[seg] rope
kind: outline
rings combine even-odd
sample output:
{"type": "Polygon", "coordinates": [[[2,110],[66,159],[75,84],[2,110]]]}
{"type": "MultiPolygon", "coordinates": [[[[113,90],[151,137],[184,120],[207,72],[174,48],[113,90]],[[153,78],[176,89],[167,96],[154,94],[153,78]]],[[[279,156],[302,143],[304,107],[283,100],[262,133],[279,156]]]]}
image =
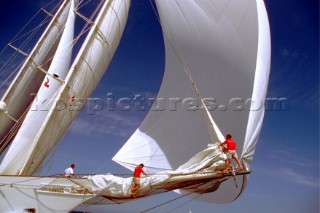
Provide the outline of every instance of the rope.
{"type": "Polygon", "coordinates": [[[175,210],[180,208],[185,205],[193,201],[202,195],[203,194],[200,194],[196,196],[190,200],[186,202],[185,202],[173,209],[168,211],[167,213],[169,213],[175,211],[175,210]]]}
{"type": "MultiPolygon", "coordinates": [[[[206,183],[202,183],[204,184],[197,184],[201,187],[199,189],[192,191],[186,194],[180,196],[176,198],[172,199],[160,204],[153,207],[145,210],[140,213],[144,213],[160,207],[169,203],[177,200],[184,197],[202,190],[205,186],[206,183]]],[[[194,197],[190,200],[178,206],[173,209],[172,209],[167,212],[172,212],[177,209],[180,208],[190,202],[191,202],[201,196],[203,194],[200,194],[194,197]]],[[[229,178],[226,176],[217,182],[222,182],[229,178]]],[[[232,174],[233,177],[235,181],[236,187],[238,187],[236,182],[235,177],[236,174],[232,174]]],[[[199,174],[201,174],[200,172],[199,174]]]]}
{"type": "MultiPolygon", "coordinates": [[[[16,184],[20,183],[29,182],[30,181],[28,178],[27,180],[14,182],[6,183],[4,184],[0,184],[0,186],[4,186],[8,185],[13,186],[16,184]]],[[[33,179],[31,180],[35,180],[43,178],[44,177],[37,177],[33,178],[32,176],[29,177],[33,179]]],[[[33,183],[32,186],[34,186],[33,183]]]]}
{"type": "Polygon", "coordinates": [[[86,213],[87,208],[88,204],[87,200],[85,203],[85,206],[84,213],[86,213]]]}
{"type": "MultiPolygon", "coordinates": [[[[139,213],[144,213],[160,207],[169,203],[177,200],[181,198],[185,197],[189,195],[197,192],[202,190],[201,186],[199,189],[195,190],[180,196],[176,198],[172,199],[160,204],[153,207],[145,210],[139,213]]],[[[188,203],[201,196],[203,194],[200,194],[198,195],[189,201],[184,203],[184,204],[179,206],[174,209],[169,211],[169,212],[173,211],[178,208],[179,208],[188,203]]],[[[206,184],[202,184],[203,187],[206,184]]]]}
{"type": "MultiPolygon", "coordinates": [[[[38,26],[27,32],[21,35],[21,34],[26,28],[38,15],[42,9],[40,9],[29,21],[13,38],[9,43],[10,44],[14,43],[16,41],[21,39],[27,35],[29,34],[29,35],[17,49],[22,49],[26,47],[30,42],[34,36],[39,30],[43,25],[50,21],[50,17],[47,15],[38,26]]],[[[11,64],[17,58],[19,54],[16,51],[12,54],[11,54],[10,58],[5,61],[7,62],[3,64],[0,71],[0,75],[2,75],[2,73],[10,71],[10,75],[1,83],[1,87],[10,79],[11,79],[14,74],[19,70],[19,66],[12,72],[10,68],[11,68],[11,64]]],[[[7,46],[1,51],[0,55],[2,55],[7,49],[9,45],[5,45],[7,46]]],[[[55,0],[52,0],[43,7],[46,7],[51,4],[55,0]]],[[[57,4],[52,11],[57,10],[55,9],[59,6],[57,4]]]]}
{"type": "Polygon", "coordinates": [[[31,106],[31,104],[23,113],[18,119],[18,123],[17,121],[12,128],[6,135],[2,140],[0,144],[0,155],[10,143],[17,133],[20,127],[21,126],[24,119],[31,106]]]}
{"type": "MultiPolygon", "coordinates": [[[[78,36],[70,42],[70,46],[74,46],[77,40],[85,33],[90,29],[85,27],[88,25],[86,25],[78,36]]],[[[42,65],[45,64],[53,58],[55,56],[52,56],[52,57],[47,60],[48,61],[44,61],[43,60],[42,65]]],[[[49,166],[47,173],[48,171],[49,173],[50,168],[49,166]]],[[[39,25],[40,26],[45,22],[43,22],[39,25]]],[[[56,96],[58,91],[57,91],[55,95],[53,96],[56,96]]],[[[50,158],[52,159],[54,156],[54,155],[50,158]]],[[[92,16],[95,15],[94,13],[92,16]]],[[[40,27],[36,28],[38,29],[40,27]]],[[[30,35],[29,38],[31,37],[30,35]]],[[[50,100],[49,103],[51,102],[50,100]]],[[[31,153],[30,155],[32,155],[31,153]]],[[[38,12],[39,14],[39,11],[38,12]]],[[[30,82],[29,83],[30,85],[30,82]]]]}
{"type": "Polygon", "coordinates": [[[184,195],[182,195],[176,198],[172,199],[160,204],[148,209],[141,212],[139,213],[144,213],[160,207],[169,203],[177,200],[193,193],[194,192],[189,192],[191,193],[188,193],[184,195]]]}
{"type": "MultiPolygon", "coordinates": [[[[74,47],[76,42],[85,34],[90,30],[90,24],[88,23],[87,22],[79,34],[70,42],[68,46],[70,46],[74,47]]],[[[61,149],[62,145],[60,142],[60,146],[56,146],[53,153],[47,161],[41,166],[43,167],[44,165],[48,165],[48,167],[46,173],[48,174],[50,171],[52,163],[55,157],[57,152],[61,149]]],[[[42,64],[45,64],[51,60],[52,60],[53,56],[46,61],[42,62],[42,64]]],[[[91,16],[91,18],[95,16],[98,10],[96,9],[94,13],[91,16]]],[[[79,95],[75,93],[71,87],[70,86],[70,90],[75,94],[78,96],[80,96],[79,95]]],[[[57,96],[59,91],[57,91],[54,95],[53,97],[55,97],[57,96]]],[[[100,6],[98,7],[101,7],[101,3],[99,4],[100,6]]],[[[51,101],[51,100],[47,102],[50,103],[51,101]]],[[[54,120],[54,116],[52,119],[54,120]]],[[[88,3],[87,1],[86,5],[88,3]]],[[[76,7],[75,11],[77,9],[76,7]]],[[[80,8],[79,6],[78,8],[80,8]]],[[[71,47],[70,49],[72,49],[71,47]]]]}

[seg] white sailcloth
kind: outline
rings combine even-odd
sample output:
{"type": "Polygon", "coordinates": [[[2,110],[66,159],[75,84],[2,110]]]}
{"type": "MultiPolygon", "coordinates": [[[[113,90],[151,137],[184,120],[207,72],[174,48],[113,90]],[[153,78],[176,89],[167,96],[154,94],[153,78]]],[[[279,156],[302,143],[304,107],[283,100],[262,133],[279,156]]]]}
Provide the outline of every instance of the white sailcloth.
{"type": "Polygon", "coordinates": [[[130,0],[109,0],[104,2],[95,21],[90,30],[66,77],[65,81],[58,91],[55,100],[56,100],[52,105],[35,138],[33,144],[35,144],[28,154],[28,156],[21,169],[19,169],[19,175],[31,175],[39,169],[43,161],[62,136],[67,130],[72,122],[78,114],[86,100],[91,94],[105,72],[113,56],[120,41],[127,20],[130,4],[130,0]]]}
{"type": "MultiPolygon", "coordinates": [[[[17,138],[12,144],[1,166],[0,179],[0,190],[2,194],[0,201],[0,211],[9,212],[24,212],[30,210],[42,212],[69,212],[77,206],[96,196],[88,190],[63,177],[58,178],[40,177],[29,177],[40,168],[44,159],[66,131],[79,112],[85,101],[90,95],[105,72],[120,41],[127,19],[131,0],[111,0],[101,1],[94,13],[95,21],[87,20],[91,27],[81,48],[70,68],[71,49],[67,46],[72,41],[73,27],[71,23],[75,17],[73,11],[77,0],[65,0],[69,5],[69,17],[58,48],[56,43],[52,49],[57,50],[49,68],[47,76],[49,80],[41,78],[42,86],[37,95],[37,100],[29,111],[24,123],[21,128],[22,133],[18,133],[17,138]],[[24,141],[24,136],[34,137],[33,140],[27,141],[29,148],[24,141]],[[74,2],[70,9],[70,1],[74,2]],[[32,109],[38,110],[32,113],[32,109]],[[27,134],[36,134],[31,136],[27,134]],[[64,48],[68,48],[67,52],[64,48]],[[41,111],[39,116],[38,111],[41,111]]],[[[9,90],[17,93],[23,90],[20,86],[18,91],[13,87],[9,90]]],[[[56,22],[59,27],[64,26],[65,22],[60,26],[60,22],[56,22]]],[[[60,36],[54,33],[53,34],[60,41],[60,36]]],[[[33,78],[26,78],[32,83],[33,78]]],[[[20,74],[20,79],[26,74],[20,74]]],[[[2,108],[4,104],[0,102],[2,108]]]]}
{"type": "Polygon", "coordinates": [[[23,166],[32,151],[37,145],[37,138],[38,132],[47,116],[50,108],[55,101],[56,95],[57,92],[62,83],[59,79],[64,80],[70,67],[71,63],[72,50],[74,34],[74,29],[75,17],[74,10],[77,0],[72,0],[67,21],[59,44],[47,74],[28,113],[13,142],[1,164],[0,169],[0,174],[15,175],[20,173],[23,166]]]}
{"type": "Polygon", "coordinates": [[[246,167],[249,167],[252,161],[261,128],[262,126],[265,109],[265,100],[266,95],[270,71],[271,57],[270,58],[271,52],[270,29],[269,28],[269,23],[266,9],[263,1],[257,1],[258,12],[259,26],[259,38],[256,68],[256,72],[252,97],[254,101],[251,105],[251,109],[248,122],[246,136],[241,157],[246,167]]]}
{"type": "MultiPolygon", "coordinates": [[[[263,0],[253,0],[222,0],[218,1],[206,0],[159,0],[156,1],[165,40],[166,62],[164,78],[155,103],[141,125],[114,157],[113,160],[132,170],[137,164],[144,163],[147,172],[155,172],[175,169],[196,153],[206,148],[208,143],[215,142],[221,140],[221,135],[218,131],[214,137],[205,124],[209,117],[204,119],[201,105],[187,74],[191,76],[201,95],[217,127],[223,134],[230,133],[237,143],[238,155],[247,158],[252,158],[263,117],[263,107],[251,114],[250,99],[263,102],[266,94],[269,71],[270,55],[270,41],[269,28],[263,0]],[[251,148],[245,149],[245,153],[240,153],[244,146],[251,148]],[[160,101],[164,108],[159,109],[160,101]]],[[[244,189],[246,181],[246,176],[237,176],[238,188],[232,179],[222,183],[217,191],[208,195],[203,195],[200,199],[218,203],[230,202],[238,197],[244,189]]]]}
{"type": "MultiPolygon", "coordinates": [[[[52,19],[48,26],[39,40],[20,69],[17,75],[4,95],[1,100],[6,104],[6,111],[12,118],[18,119],[31,103],[41,84],[45,76],[46,75],[37,68],[40,66],[46,70],[49,68],[50,62],[56,50],[59,43],[63,26],[65,26],[70,8],[70,0],[65,0],[52,19]]],[[[11,129],[15,122],[11,119],[3,112],[0,111],[0,138],[3,139],[10,129],[11,129]]]]}

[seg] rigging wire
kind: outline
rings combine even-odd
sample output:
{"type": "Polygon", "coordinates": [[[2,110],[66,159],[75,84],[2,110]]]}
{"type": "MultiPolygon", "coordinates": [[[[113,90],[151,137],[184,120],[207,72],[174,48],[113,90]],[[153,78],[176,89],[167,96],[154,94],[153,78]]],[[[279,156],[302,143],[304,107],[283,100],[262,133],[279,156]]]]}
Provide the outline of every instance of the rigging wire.
{"type": "Polygon", "coordinates": [[[29,110],[30,106],[29,106],[18,119],[18,121],[12,128],[6,136],[1,140],[0,145],[0,154],[1,154],[13,139],[17,133],[26,115],[29,110]]]}
{"type": "MultiPolygon", "coordinates": [[[[56,97],[58,90],[54,96],[55,98],[55,95],[56,97]]],[[[31,152],[30,155],[32,154],[31,152]]],[[[50,100],[49,102],[51,102],[50,100]]],[[[50,60],[50,59],[49,58],[49,60],[50,60]]],[[[30,83],[30,82],[29,81],[29,83],[30,83]]],[[[51,100],[52,100],[52,99],[51,98],[51,100]]],[[[47,101],[47,103],[48,103],[48,102],[47,101]]]]}
{"type": "Polygon", "coordinates": [[[175,208],[168,211],[165,213],[170,213],[180,208],[193,201],[202,195],[203,194],[200,194],[187,201],[176,207],[175,208]]]}
{"type": "MultiPolygon", "coordinates": [[[[38,26],[31,30],[20,36],[20,35],[24,30],[36,17],[41,11],[42,13],[42,8],[38,10],[38,12],[33,15],[33,16],[22,28],[11,40],[9,43],[12,43],[18,40],[28,34],[35,31],[35,30],[39,28],[47,22],[49,21],[47,20],[45,20],[50,18],[51,17],[47,16],[46,17],[38,26]]],[[[52,0],[45,5],[42,7],[46,7],[54,2],[56,0],[52,0]]],[[[2,54],[7,47],[7,45],[0,53],[1,56],[2,54]]],[[[57,4],[52,11],[54,11],[58,6],[58,4],[57,4]]]]}
{"type": "Polygon", "coordinates": [[[167,204],[175,201],[184,197],[193,193],[194,192],[190,192],[190,193],[182,195],[173,199],[167,201],[155,206],[145,210],[139,213],[143,213],[148,212],[155,209],[167,204]]]}
{"type": "MultiPolygon", "coordinates": [[[[76,41],[89,29],[85,29],[84,27],[84,31],[83,29],[80,34],[71,42],[70,42],[73,47],[75,43],[75,41],[76,41]]],[[[35,34],[36,30],[40,28],[39,26],[41,26],[46,22],[44,20],[40,25],[32,31],[33,33],[31,34],[35,34]]],[[[52,60],[53,57],[49,58],[46,62],[45,60],[42,64],[45,64],[51,60],[52,60]]],[[[15,75],[15,72],[11,74],[7,79],[8,79],[13,76],[14,73],[15,75]]],[[[18,130],[16,129],[14,129],[14,132],[16,132],[12,135],[15,135],[18,130]]],[[[16,35],[12,41],[16,40],[17,36],[16,35]]],[[[2,86],[5,82],[4,82],[0,85],[2,86]]],[[[30,39],[33,36],[29,36],[30,39]]],[[[22,30],[18,33],[19,36],[19,34],[22,30]]],[[[37,14],[38,14],[40,10],[39,10],[37,14]]],[[[35,14],[34,18],[36,16],[35,14]]],[[[31,21],[32,20],[28,21],[31,22],[31,21]]],[[[26,27],[28,25],[27,23],[26,27]]],[[[57,94],[53,95],[56,96],[56,95],[57,94]]],[[[25,35],[21,36],[22,37],[25,35]]],[[[31,83],[30,81],[29,84],[31,83]]],[[[7,144],[8,140],[6,143],[7,144]]],[[[27,43],[26,41],[25,43],[27,43]]],[[[25,115],[25,112],[24,113],[25,115]]]]}
{"type": "MultiPolygon", "coordinates": [[[[17,33],[9,43],[12,43],[15,39],[27,26],[38,14],[38,12],[39,14],[41,10],[39,10],[29,21],[21,30],[17,33]]],[[[2,54],[7,47],[7,45],[0,53],[1,56],[2,54]]]]}
{"type": "MultiPolygon", "coordinates": [[[[77,36],[78,37],[74,38],[72,42],[71,42],[73,47],[74,47],[77,41],[85,34],[91,29],[91,23],[87,21],[86,22],[81,31],[77,36]]],[[[56,154],[61,148],[61,143],[59,143],[60,145],[56,147],[53,153],[45,165],[49,165],[48,170],[47,168],[47,172],[48,174],[52,164],[52,163],[56,154]]],[[[91,15],[89,19],[90,20],[92,20],[95,15],[96,17],[96,15],[104,2],[102,1],[100,1],[99,5],[91,15]]],[[[89,3],[91,1],[86,2],[82,5],[80,7],[80,5],[82,1],[76,6],[75,11],[76,11],[80,8],[89,3]]],[[[79,95],[75,93],[72,89],[72,87],[69,89],[73,91],[76,96],[80,96],[79,95]]],[[[97,169],[100,170],[103,166],[97,169]]],[[[48,61],[49,61],[52,59],[50,58],[48,61]]],[[[53,95],[56,96],[56,95],[57,94],[53,95]]],[[[43,63],[44,64],[47,62],[43,63]]],[[[75,78],[77,78],[76,76],[75,78]]],[[[60,141],[62,141],[61,139],[60,141]]]]}
{"type": "MultiPolygon", "coordinates": [[[[198,189],[196,190],[191,190],[191,191],[187,193],[170,200],[167,201],[155,206],[145,210],[139,213],[144,213],[160,207],[167,204],[182,198],[202,190],[205,186],[206,183],[203,184],[198,184],[200,185],[198,189]]],[[[175,208],[174,210],[176,210],[176,209],[181,207],[186,204],[201,196],[203,194],[199,194],[189,201],[184,203],[185,204],[181,205],[180,206],[175,208]]],[[[170,212],[174,211],[172,210],[170,211],[168,212],[170,212]]]]}
{"type": "MultiPolygon", "coordinates": [[[[83,27],[80,33],[74,38],[72,42],[69,43],[73,45],[69,45],[73,47],[74,47],[78,40],[91,29],[91,25],[90,23],[86,21],[86,23],[83,27]]],[[[59,143],[60,145],[56,147],[52,155],[49,160],[44,164],[46,165],[52,165],[52,163],[57,152],[61,149],[62,145],[62,143],[59,143]]],[[[102,7],[103,1],[100,1],[99,5],[91,15],[89,19],[89,20],[93,19],[94,15],[95,17],[96,15],[101,7],[102,7]]],[[[80,2],[77,7],[77,8],[74,9],[77,10],[90,2],[91,0],[80,6],[80,2]]],[[[76,96],[78,96],[80,95],[75,93],[71,86],[70,89],[76,96]]],[[[45,62],[42,64],[45,64],[51,60],[54,56],[53,56],[45,62]]],[[[48,166],[47,172],[48,174],[52,166],[48,166]]],[[[57,94],[53,95],[56,96],[57,94]]],[[[101,166],[99,169],[102,168],[101,166]]],[[[57,90],[56,94],[58,92],[57,90]]],[[[68,44],[67,46],[69,46],[68,44]]],[[[70,49],[72,49],[71,47],[70,49]]],[[[64,135],[63,137],[65,137],[64,135]]],[[[61,139],[60,141],[62,141],[61,139]]]]}
{"type": "Polygon", "coordinates": [[[1,88],[5,86],[9,80],[13,78],[16,73],[18,72],[19,68],[19,66],[23,63],[24,59],[21,60],[15,64],[9,66],[9,65],[8,63],[8,68],[6,68],[6,69],[2,71],[1,69],[0,71],[0,75],[6,71],[6,70],[10,70],[12,68],[16,67],[9,75],[8,77],[7,77],[1,82],[0,87],[1,88]]]}
{"type": "MultiPolygon", "coordinates": [[[[6,46],[0,54],[0,55],[4,54],[5,50],[7,49],[9,45],[22,38],[29,34],[29,35],[24,41],[17,49],[21,50],[26,47],[31,40],[34,36],[39,30],[42,25],[46,23],[44,22],[45,23],[41,23],[36,27],[25,34],[14,40],[11,40],[7,46],[6,44],[6,46]]],[[[9,69],[9,65],[11,65],[10,63],[14,61],[18,56],[19,55],[20,55],[18,51],[15,51],[6,61],[3,65],[2,65],[0,74],[4,73],[5,71],[9,69]]],[[[18,35],[17,33],[16,37],[18,35]]]]}
{"type": "MultiPolygon", "coordinates": [[[[30,30],[22,35],[20,35],[30,23],[34,20],[35,20],[38,15],[42,10],[43,9],[40,9],[17,34],[13,37],[9,43],[10,44],[11,44],[24,37],[28,35],[29,35],[23,42],[18,49],[22,49],[26,47],[34,36],[40,29],[43,25],[50,21],[50,17],[47,15],[39,25],[31,30],[30,30]]],[[[9,71],[11,66],[12,66],[12,62],[18,57],[19,54],[16,50],[6,61],[1,67],[0,71],[0,75],[1,75],[5,72],[9,71]]],[[[8,77],[4,79],[0,86],[4,86],[12,77],[14,75],[18,72],[19,68],[19,65],[15,70],[11,71],[9,76],[8,77]]],[[[3,55],[8,48],[9,45],[6,45],[4,49],[0,52],[0,55],[3,55]]],[[[52,1],[46,4],[45,7],[46,7],[54,1],[55,0],[52,0],[52,1]]],[[[57,6],[54,6],[56,7],[52,10],[55,10],[57,6]]],[[[20,63],[21,65],[24,63],[20,63]]]]}

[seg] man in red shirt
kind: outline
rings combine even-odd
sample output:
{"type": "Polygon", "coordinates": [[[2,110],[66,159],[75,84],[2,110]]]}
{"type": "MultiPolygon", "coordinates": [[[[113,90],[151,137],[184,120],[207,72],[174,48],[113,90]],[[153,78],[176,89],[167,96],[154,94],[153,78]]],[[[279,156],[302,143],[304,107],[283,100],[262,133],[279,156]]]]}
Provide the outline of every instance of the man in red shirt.
{"type": "Polygon", "coordinates": [[[136,167],[133,174],[133,183],[131,189],[131,195],[132,197],[136,197],[136,192],[140,187],[140,177],[141,173],[142,173],[147,176],[147,175],[143,170],[144,164],[141,163],[141,164],[136,167]]]}
{"type": "Polygon", "coordinates": [[[242,171],[243,167],[240,162],[237,155],[236,150],[236,145],[235,141],[232,140],[232,136],[229,134],[226,135],[226,139],[223,143],[222,142],[220,146],[223,146],[226,150],[225,152],[227,156],[227,158],[225,162],[226,166],[224,171],[227,172],[230,164],[230,161],[231,157],[236,161],[238,165],[241,169],[242,171]]]}

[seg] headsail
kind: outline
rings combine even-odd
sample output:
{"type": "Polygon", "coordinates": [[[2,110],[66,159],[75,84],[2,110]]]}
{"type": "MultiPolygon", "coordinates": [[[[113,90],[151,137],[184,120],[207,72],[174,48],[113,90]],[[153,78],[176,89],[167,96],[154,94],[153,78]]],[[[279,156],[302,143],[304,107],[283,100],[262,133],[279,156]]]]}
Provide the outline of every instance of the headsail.
{"type": "MultiPolygon", "coordinates": [[[[230,133],[237,142],[237,148],[239,155],[244,146],[251,145],[250,152],[252,156],[260,129],[261,122],[256,126],[250,123],[263,120],[263,107],[253,113],[250,110],[250,99],[254,98],[263,103],[266,94],[270,59],[270,41],[269,28],[263,0],[250,1],[224,0],[219,1],[203,0],[180,0],[176,1],[164,0],[156,1],[164,36],[166,53],[166,64],[164,78],[155,103],[141,125],[114,157],[113,160],[132,170],[136,164],[143,163],[149,171],[158,171],[175,169],[195,153],[206,148],[207,144],[213,142],[206,125],[201,106],[186,70],[190,73],[214,121],[223,134],[230,133]],[[255,132],[249,136],[249,132],[255,132]]],[[[238,188],[233,181],[226,181],[222,183],[215,193],[200,197],[210,202],[228,202],[237,198],[244,188],[246,181],[246,176],[237,178],[238,188]]],[[[215,138],[219,138],[217,133],[215,138]]]]}

